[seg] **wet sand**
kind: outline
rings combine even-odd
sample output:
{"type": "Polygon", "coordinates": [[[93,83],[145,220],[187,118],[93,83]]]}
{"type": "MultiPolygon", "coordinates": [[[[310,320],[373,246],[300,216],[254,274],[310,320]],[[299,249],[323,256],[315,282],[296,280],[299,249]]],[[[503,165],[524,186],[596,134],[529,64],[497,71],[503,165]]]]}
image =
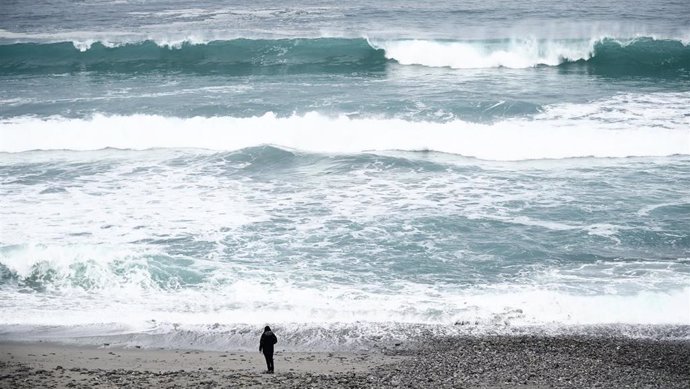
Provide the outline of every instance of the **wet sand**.
{"type": "Polygon", "coordinates": [[[690,388],[690,342],[578,336],[560,337],[516,336],[485,336],[474,337],[430,338],[406,347],[389,349],[382,353],[277,352],[275,357],[276,375],[263,374],[265,367],[262,355],[257,352],[219,352],[184,350],[117,348],[105,344],[99,347],[68,346],[51,343],[0,343],[0,388],[170,388],[189,387],[212,388],[220,387],[363,388],[377,387],[480,388],[620,387],[641,388],[690,388]]]}

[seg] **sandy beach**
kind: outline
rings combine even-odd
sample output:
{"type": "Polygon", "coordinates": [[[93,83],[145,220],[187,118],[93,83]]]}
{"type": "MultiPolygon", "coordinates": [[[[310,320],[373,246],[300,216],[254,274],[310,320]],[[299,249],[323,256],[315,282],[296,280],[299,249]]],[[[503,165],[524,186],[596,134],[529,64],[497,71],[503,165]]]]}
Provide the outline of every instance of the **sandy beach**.
{"type": "Polygon", "coordinates": [[[265,367],[262,356],[257,352],[215,352],[192,350],[117,348],[104,344],[98,347],[71,346],[49,343],[0,343],[0,388],[99,388],[252,387],[293,387],[363,388],[374,387],[483,388],[618,387],[641,388],[687,388],[690,384],[690,341],[639,340],[624,338],[586,337],[487,336],[478,337],[430,338],[411,347],[400,349],[393,348],[381,353],[310,353],[276,352],[276,375],[262,374],[265,367]]]}
{"type": "Polygon", "coordinates": [[[271,375],[263,374],[266,369],[263,355],[258,352],[217,352],[207,351],[128,348],[112,347],[106,343],[98,347],[77,346],[41,342],[37,343],[0,343],[0,370],[0,388],[33,387],[124,387],[191,387],[206,386],[210,387],[239,386],[246,387],[272,385],[281,386],[299,382],[308,382],[310,377],[329,377],[334,375],[361,374],[382,365],[397,364],[410,357],[381,354],[278,352],[274,355],[278,374],[271,375]]]}

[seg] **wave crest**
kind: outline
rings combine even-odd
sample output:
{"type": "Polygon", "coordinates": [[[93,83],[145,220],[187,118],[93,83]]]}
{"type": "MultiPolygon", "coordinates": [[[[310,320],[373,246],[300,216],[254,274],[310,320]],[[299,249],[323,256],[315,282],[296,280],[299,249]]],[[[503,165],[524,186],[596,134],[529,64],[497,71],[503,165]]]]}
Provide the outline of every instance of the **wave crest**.
{"type": "Polygon", "coordinates": [[[403,65],[420,65],[432,67],[447,67],[455,69],[494,68],[500,67],[515,68],[526,68],[541,65],[556,66],[565,62],[591,58],[593,52],[594,42],[588,41],[512,40],[508,41],[462,42],[414,40],[373,43],[373,46],[383,49],[387,58],[394,60],[403,65]]]}
{"type": "Polygon", "coordinates": [[[358,153],[368,151],[436,151],[490,160],[516,160],[591,157],[666,156],[677,154],[690,154],[690,134],[684,108],[690,98],[687,93],[660,93],[647,95],[621,95],[610,99],[583,104],[560,104],[545,107],[544,111],[530,119],[523,118],[509,119],[490,124],[475,123],[458,120],[447,122],[416,122],[399,119],[330,117],[314,112],[302,116],[278,117],[272,113],[256,117],[204,117],[182,118],[150,115],[106,116],[98,114],[89,119],[19,117],[0,124],[0,152],[17,152],[35,150],[94,150],[111,147],[125,149],[176,148],[194,148],[231,151],[262,145],[270,145],[310,152],[333,153],[358,153]]]}
{"type": "Polygon", "coordinates": [[[623,67],[627,70],[638,70],[668,68],[686,68],[690,66],[690,47],[679,40],[659,40],[648,37],[625,40],[617,40],[609,37],[586,40],[555,40],[521,39],[459,42],[445,41],[409,40],[372,43],[373,47],[384,49],[386,57],[404,65],[420,65],[432,67],[447,67],[455,69],[496,68],[526,68],[538,66],[566,66],[579,63],[599,67],[623,67]]]}
{"type": "Polygon", "coordinates": [[[48,43],[19,43],[0,45],[0,73],[26,73],[88,71],[131,72],[160,71],[160,70],[217,73],[235,75],[278,72],[313,73],[327,72],[382,71],[388,63],[459,69],[496,68],[527,68],[539,66],[564,66],[583,65],[598,69],[614,69],[621,72],[667,69],[690,69],[690,47],[680,40],[657,39],[649,37],[621,40],[606,37],[589,39],[504,39],[475,41],[399,40],[380,41],[363,39],[334,38],[257,40],[243,39],[208,41],[191,39],[182,41],[150,40],[135,42],[119,42],[88,40],[48,43]]]}
{"type": "Polygon", "coordinates": [[[86,246],[77,247],[67,246],[61,247],[37,245],[4,246],[0,251],[0,285],[4,283],[16,283],[19,287],[42,292],[71,291],[77,293],[98,290],[116,293],[125,290],[140,293],[144,291],[156,289],[169,289],[179,286],[180,278],[167,273],[156,275],[150,271],[155,268],[155,256],[132,252],[131,250],[86,246]]]}

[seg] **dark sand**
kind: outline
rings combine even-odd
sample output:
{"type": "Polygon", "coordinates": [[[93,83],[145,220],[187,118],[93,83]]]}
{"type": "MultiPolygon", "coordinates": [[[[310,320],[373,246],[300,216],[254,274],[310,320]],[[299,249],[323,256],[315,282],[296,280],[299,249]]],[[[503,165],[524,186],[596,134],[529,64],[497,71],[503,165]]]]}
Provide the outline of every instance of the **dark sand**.
{"type": "Polygon", "coordinates": [[[262,356],[257,352],[220,352],[113,348],[109,346],[93,347],[66,346],[47,343],[0,343],[0,388],[177,388],[181,387],[208,388],[222,387],[329,388],[413,387],[418,388],[595,388],[690,388],[690,341],[682,341],[576,336],[545,337],[541,336],[486,336],[478,337],[429,338],[415,345],[394,346],[381,353],[276,353],[276,375],[261,374],[265,367],[262,356]]]}

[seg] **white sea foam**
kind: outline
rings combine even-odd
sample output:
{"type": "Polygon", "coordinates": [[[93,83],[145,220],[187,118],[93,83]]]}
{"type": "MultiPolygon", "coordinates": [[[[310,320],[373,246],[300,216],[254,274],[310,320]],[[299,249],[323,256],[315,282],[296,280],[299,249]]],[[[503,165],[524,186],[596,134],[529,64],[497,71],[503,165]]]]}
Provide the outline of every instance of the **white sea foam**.
{"type": "Polygon", "coordinates": [[[370,42],[373,47],[383,49],[387,58],[392,59],[403,65],[420,65],[434,67],[448,67],[456,69],[485,68],[505,67],[510,68],[526,68],[541,65],[555,66],[567,60],[574,61],[591,58],[593,51],[594,45],[598,39],[569,41],[529,39],[515,39],[508,42],[493,43],[481,41],[475,42],[458,42],[423,40],[402,40],[398,41],[370,42]]]}
{"type": "MultiPolygon", "coordinates": [[[[559,292],[530,290],[472,294],[435,294],[433,298],[422,299],[407,294],[370,296],[364,298],[353,289],[351,295],[290,288],[267,290],[265,285],[251,281],[231,287],[235,294],[219,291],[160,294],[150,293],[138,297],[130,294],[99,305],[99,297],[79,301],[72,296],[65,304],[47,305],[34,296],[8,296],[0,323],[0,339],[62,339],[95,344],[105,341],[118,343],[125,346],[142,345],[153,347],[189,347],[212,349],[245,348],[251,349],[258,335],[252,333],[267,323],[276,323],[282,337],[281,347],[294,350],[305,349],[317,350],[371,346],[373,340],[385,339],[391,336],[406,340],[422,333],[431,334],[533,333],[532,325],[541,331],[561,332],[571,326],[624,325],[689,325],[690,319],[687,309],[690,289],[665,293],[644,292],[634,295],[577,296],[559,292]],[[454,315],[429,315],[440,310],[455,311],[454,315]],[[461,327],[454,323],[469,323],[461,327]],[[7,307],[8,303],[22,305],[7,307]],[[432,299],[437,304],[430,308],[432,299]]],[[[128,290],[122,288],[120,295],[126,294],[128,290]]]]}
{"type": "Polygon", "coordinates": [[[458,120],[444,123],[432,122],[414,122],[397,119],[330,117],[313,112],[301,116],[279,117],[271,113],[258,117],[241,118],[227,117],[203,117],[181,118],[150,115],[108,116],[97,114],[89,119],[70,119],[55,117],[45,119],[23,117],[7,120],[0,124],[0,152],[18,152],[32,150],[92,150],[110,147],[126,149],[173,148],[200,148],[214,150],[234,150],[266,144],[312,152],[339,153],[354,153],[377,150],[397,150],[408,151],[431,150],[490,160],[515,160],[582,157],[666,156],[677,154],[690,154],[690,118],[683,114],[681,105],[690,101],[686,94],[678,94],[644,104],[636,101],[621,104],[616,100],[586,104],[563,104],[549,107],[542,113],[531,119],[510,119],[490,124],[475,123],[458,120]]]}
{"type": "MultiPolygon", "coordinates": [[[[174,284],[162,285],[155,281],[155,272],[170,271],[146,260],[152,254],[135,248],[72,245],[68,246],[18,247],[0,252],[0,264],[26,282],[38,283],[59,298],[47,306],[44,293],[18,293],[13,289],[0,289],[3,311],[0,325],[49,325],[70,326],[109,322],[137,328],[146,327],[149,320],[193,326],[217,323],[247,323],[259,325],[268,321],[281,322],[322,323],[390,322],[444,325],[465,321],[491,327],[510,325],[540,325],[554,323],[565,325],[585,325],[615,323],[638,324],[690,324],[690,288],[681,273],[676,272],[676,287],[665,292],[643,290],[633,293],[581,294],[547,287],[569,275],[560,272],[534,278],[532,284],[507,284],[462,288],[397,281],[393,285],[337,284],[314,281],[307,284],[229,263],[215,262],[211,273],[194,287],[179,287],[174,284]]],[[[647,278],[654,279],[656,272],[666,277],[669,263],[643,264],[600,264],[588,276],[621,266],[647,269],[647,278]]],[[[199,261],[185,265],[187,272],[204,271],[210,264],[199,261]]],[[[607,277],[611,283],[615,279],[625,283],[643,282],[641,275],[631,279],[607,277]]]]}
{"type": "MultiPolygon", "coordinates": [[[[144,244],[124,244],[111,245],[78,243],[65,245],[19,245],[0,250],[0,265],[20,282],[45,291],[41,293],[20,293],[14,287],[0,290],[3,313],[0,325],[87,325],[107,321],[138,328],[143,327],[151,320],[192,326],[219,323],[241,323],[260,324],[268,321],[281,322],[323,323],[392,322],[444,325],[467,321],[487,326],[561,324],[569,325],[618,323],[637,324],[690,324],[690,289],[684,263],[673,262],[610,262],[585,265],[588,269],[560,270],[531,275],[525,283],[518,279],[511,283],[458,287],[445,284],[427,284],[401,280],[390,283],[333,283],[319,278],[315,272],[306,283],[295,269],[283,276],[270,267],[258,269],[244,263],[187,258],[179,265],[169,256],[157,260],[161,253],[144,244]],[[582,292],[601,277],[611,285],[607,294],[600,291],[582,292]],[[184,275],[195,274],[193,285],[179,285],[178,266],[182,266],[184,275]],[[661,280],[673,286],[663,293],[653,285],[661,280]],[[565,289],[569,280],[580,282],[578,292],[565,289]],[[46,305],[47,294],[59,298],[46,305]]],[[[257,246],[255,255],[264,255],[257,246]]]]}

